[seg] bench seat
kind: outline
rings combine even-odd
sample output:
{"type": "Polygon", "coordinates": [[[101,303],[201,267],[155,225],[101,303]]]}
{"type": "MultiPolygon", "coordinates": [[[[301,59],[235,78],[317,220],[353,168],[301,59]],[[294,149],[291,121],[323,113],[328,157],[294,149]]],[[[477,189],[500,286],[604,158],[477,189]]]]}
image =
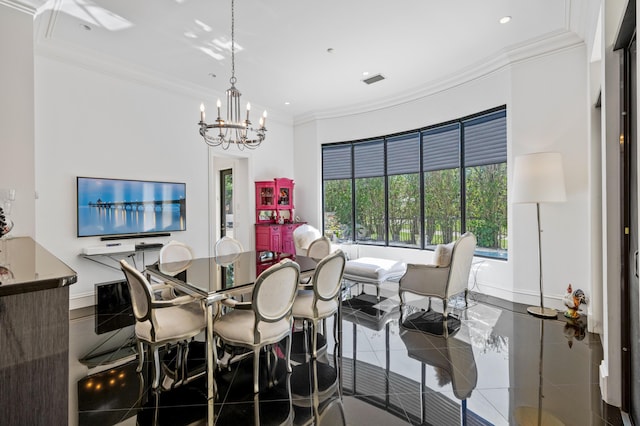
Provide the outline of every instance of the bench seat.
{"type": "Polygon", "coordinates": [[[347,261],[345,266],[343,278],[358,284],[369,284],[376,285],[377,296],[379,297],[379,285],[386,281],[396,281],[400,279],[406,271],[406,263],[400,261],[378,258],[368,257],[364,257],[347,261]]]}

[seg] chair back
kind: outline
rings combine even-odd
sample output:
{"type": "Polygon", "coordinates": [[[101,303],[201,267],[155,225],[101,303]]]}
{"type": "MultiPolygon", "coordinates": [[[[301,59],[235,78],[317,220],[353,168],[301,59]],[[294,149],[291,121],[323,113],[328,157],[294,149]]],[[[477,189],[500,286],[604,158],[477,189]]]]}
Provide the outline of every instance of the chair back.
{"type": "Polygon", "coordinates": [[[317,229],[310,225],[306,224],[302,224],[294,230],[293,235],[294,243],[296,251],[296,255],[307,255],[307,250],[310,244],[315,240],[321,236],[321,232],[317,229]]]}
{"type": "Polygon", "coordinates": [[[143,322],[150,319],[151,313],[152,290],[149,283],[142,273],[127,263],[125,259],[120,260],[121,269],[124,273],[129,288],[134,316],[138,322],[143,322]]]}
{"type": "Polygon", "coordinates": [[[183,271],[189,266],[191,261],[194,257],[191,247],[181,242],[172,240],[162,247],[159,253],[159,262],[162,266],[161,270],[168,275],[174,276],[183,271]]]}
{"type": "Polygon", "coordinates": [[[452,251],[449,277],[446,294],[451,295],[464,291],[468,287],[468,283],[471,265],[476,246],[476,238],[473,233],[467,232],[460,237],[455,243],[452,251]]]}
{"type": "Polygon", "coordinates": [[[240,253],[244,251],[242,244],[237,240],[228,236],[224,236],[216,242],[214,249],[214,256],[225,256],[240,253]]]}
{"type": "Polygon", "coordinates": [[[326,301],[334,299],[338,296],[340,289],[346,261],[346,257],[342,250],[338,250],[323,258],[316,267],[313,279],[313,286],[316,299],[326,301]]]}
{"type": "Polygon", "coordinates": [[[271,322],[276,322],[290,315],[293,303],[297,290],[300,271],[298,264],[286,258],[284,261],[272,266],[260,274],[255,283],[252,295],[252,305],[256,318],[256,325],[260,321],[271,322]]]}
{"type": "Polygon", "coordinates": [[[331,242],[326,236],[322,236],[311,242],[307,250],[307,256],[317,259],[322,259],[331,253],[331,242]]]}

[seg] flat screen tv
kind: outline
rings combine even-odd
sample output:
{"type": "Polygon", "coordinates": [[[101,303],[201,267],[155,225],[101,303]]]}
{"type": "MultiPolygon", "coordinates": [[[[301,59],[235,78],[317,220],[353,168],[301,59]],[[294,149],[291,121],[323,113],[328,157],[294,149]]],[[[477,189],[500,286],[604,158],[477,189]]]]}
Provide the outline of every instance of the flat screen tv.
{"type": "Polygon", "coordinates": [[[107,237],[147,235],[186,230],[186,183],[118,179],[87,177],[77,177],[77,237],[99,236],[107,237]]]}

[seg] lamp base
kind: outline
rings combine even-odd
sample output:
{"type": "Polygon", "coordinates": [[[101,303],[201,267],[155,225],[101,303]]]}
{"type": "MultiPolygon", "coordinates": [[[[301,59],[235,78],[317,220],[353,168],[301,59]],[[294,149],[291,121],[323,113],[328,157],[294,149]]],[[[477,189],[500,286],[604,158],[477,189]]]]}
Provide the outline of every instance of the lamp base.
{"type": "Polygon", "coordinates": [[[539,317],[546,318],[557,318],[557,312],[555,309],[536,306],[532,306],[527,308],[527,312],[532,315],[539,317]]]}

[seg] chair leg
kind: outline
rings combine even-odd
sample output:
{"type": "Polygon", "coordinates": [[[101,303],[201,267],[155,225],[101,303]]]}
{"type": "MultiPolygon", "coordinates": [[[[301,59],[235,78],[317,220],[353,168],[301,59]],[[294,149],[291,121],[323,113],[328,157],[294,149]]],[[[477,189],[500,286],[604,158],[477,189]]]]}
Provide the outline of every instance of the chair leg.
{"type": "Polygon", "coordinates": [[[311,337],[312,341],[312,357],[315,359],[317,356],[317,336],[318,324],[318,320],[314,318],[314,319],[311,320],[311,324],[312,324],[310,332],[312,333],[311,337]]]}
{"type": "Polygon", "coordinates": [[[153,381],[152,386],[153,389],[157,389],[159,385],[161,370],[160,372],[159,350],[159,346],[153,347],[154,370],[154,377],[153,381]]]}
{"type": "Polygon", "coordinates": [[[144,345],[142,341],[138,340],[137,344],[138,350],[139,363],[137,369],[135,370],[139,373],[143,370],[144,362],[144,356],[145,352],[144,345]]]}
{"type": "Polygon", "coordinates": [[[468,296],[469,290],[467,289],[465,289],[464,294],[465,303],[465,307],[468,307],[468,296]]]}
{"type": "Polygon", "coordinates": [[[290,373],[292,372],[291,364],[290,359],[292,344],[292,340],[293,336],[294,335],[290,334],[287,338],[286,353],[286,362],[287,372],[290,373]]]}
{"type": "Polygon", "coordinates": [[[254,381],[254,393],[258,393],[259,391],[259,362],[261,347],[254,347],[253,373],[254,381]]]}

